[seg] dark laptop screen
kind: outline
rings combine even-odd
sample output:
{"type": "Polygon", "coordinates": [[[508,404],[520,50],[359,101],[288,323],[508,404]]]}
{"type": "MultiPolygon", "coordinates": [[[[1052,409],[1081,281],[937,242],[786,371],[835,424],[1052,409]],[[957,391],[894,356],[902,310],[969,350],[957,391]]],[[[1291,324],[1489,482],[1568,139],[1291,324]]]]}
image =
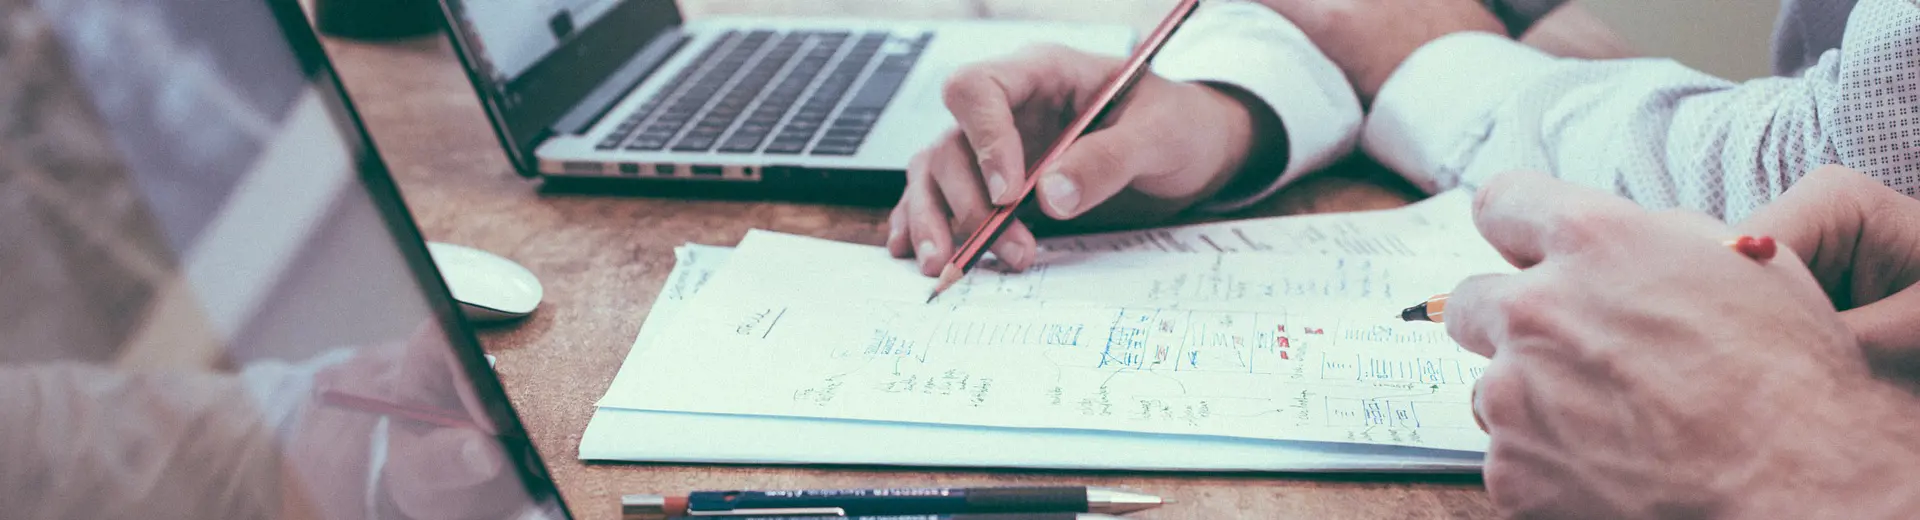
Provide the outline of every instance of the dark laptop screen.
{"type": "Polygon", "coordinates": [[[533,167],[532,148],[551,133],[553,126],[632,59],[656,37],[680,25],[681,16],[674,0],[440,0],[448,20],[449,34],[511,158],[524,173],[531,174],[533,167]]]}
{"type": "Polygon", "coordinates": [[[566,515],[489,367],[455,312],[383,167],[343,97],[295,1],[126,0],[0,0],[0,273],[0,462],[0,516],[10,519],[453,518],[560,518],[566,515]]]}

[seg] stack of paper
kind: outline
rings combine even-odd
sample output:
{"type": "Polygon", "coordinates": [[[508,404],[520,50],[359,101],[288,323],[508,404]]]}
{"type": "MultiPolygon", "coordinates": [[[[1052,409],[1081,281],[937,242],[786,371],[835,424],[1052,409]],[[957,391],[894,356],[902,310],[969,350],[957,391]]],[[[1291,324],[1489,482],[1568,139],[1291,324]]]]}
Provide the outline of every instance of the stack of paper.
{"type": "Polygon", "coordinates": [[[755,231],[736,250],[691,244],[676,250],[677,265],[581,441],[582,459],[677,462],[850,464],[1166,470],[1377,471],[1473,471],[1487,440],[1473,424],[1465,401],[1486,360],[1458,349],[1436,324],[1395,322],[1392,311],[1448,289],[1467,275],[1510,269],[1471,229],[1466,194],[1452,193],[1406,208],[1376,212],[1263,219],[1048,240],[1034,269],[1015,275],[980,268],[932,304],[924,303],[933,282],[879,248],[755,231]]]}

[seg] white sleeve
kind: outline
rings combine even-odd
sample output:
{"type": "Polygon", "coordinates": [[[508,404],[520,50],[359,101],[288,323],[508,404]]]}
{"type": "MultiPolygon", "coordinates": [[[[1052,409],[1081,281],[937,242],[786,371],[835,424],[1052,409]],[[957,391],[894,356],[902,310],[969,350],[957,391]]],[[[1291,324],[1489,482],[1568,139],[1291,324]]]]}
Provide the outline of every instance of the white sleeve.
{"type": "Polygon", "coordinates": [[[1487,34],[1463,33],[1442,37],[1416,50],[1385,83],[1362,130],[1363,149],[1428,192],[1475,184],[1503,171],[1529,168],[1618,193],[1649,207],[1695,209],[1729,221],[1740,220],[1817,166],[1838,163],[1869,173],[1894,188],[1913,196],[1920,167],[1920,131],[1920,89],[1912,80],[1920,68],[1911,58],[1920,48],[1912,28],[1920,25],[1920,6],[1912,0],[1862,0],[1851,16],[1842,50],[1831,52],[1799,78],[1766,78],[1737,84],[1660,59],[1590,61],[1552,57],[1511,40],[1487,34]]]}
{"type": "Polygon", "coordinates": [[[1229,212],[1254,204],[1307,173],[1325,167],[1350,153],[1355,148],[1362,116],[1359,103],[1343,73],[1294,24],[1263,5],[1243,0],[1205,0],[1191,18],[1177,31],[1153,62],[1154,73],[1175,81],[1215,83],[1239,88],[1259,99],[1276,114],[1286,134],[1288,150],[1286,169],[1273,181],[1253,192],[1222,193],[1197,208],[1203,211],[1229,212]]]}

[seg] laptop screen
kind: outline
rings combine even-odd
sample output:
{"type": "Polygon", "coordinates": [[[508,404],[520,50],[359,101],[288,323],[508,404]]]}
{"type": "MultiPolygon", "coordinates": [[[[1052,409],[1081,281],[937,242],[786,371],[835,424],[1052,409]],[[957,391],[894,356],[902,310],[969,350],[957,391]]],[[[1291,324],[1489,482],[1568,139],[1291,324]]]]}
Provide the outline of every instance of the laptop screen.
{"type": "Polygon", "coordinates": [[[296,2],[168,0],[0,0],[0,245],[0,407],[0,503],[8,519],[405,518],[563,518],[566,514],[489,366],[458,315],[376,153],[364,136],[296,2]]]}
{"type": "Polygon", "coordinates": [[[510,157],[524,175],[534,171],[533,147],[553,132],[557,123],[581,106],[595,89],[620,88],[634,85],[605,85],[617,78],[637,80],[645,76],[615,73],[632,64],[647,44],[678,26],[683,19],[674,0],[440,0],[450,28],[449,35],[510,157]]]}

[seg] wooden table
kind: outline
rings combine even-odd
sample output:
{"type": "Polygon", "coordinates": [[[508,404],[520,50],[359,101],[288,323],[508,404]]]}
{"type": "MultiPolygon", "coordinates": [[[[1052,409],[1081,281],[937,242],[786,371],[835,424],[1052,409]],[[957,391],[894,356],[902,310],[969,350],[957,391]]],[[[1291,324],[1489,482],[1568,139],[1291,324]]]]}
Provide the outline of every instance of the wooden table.
{"type": "MultiPolygon", "coordinates": [[[[1265,474],[1171,474],[584,463],[576,459],[579,440],[599,398],[613,378],[672,265],[672,248],[686,242],[733,246],[752,227],[868,244],[882,243],[887,213],[880,209],[760,202],[734,202],[543,194],[511,170],[448,44],[441,35],[392,42],[367,43],[333,39],[326,45],[417,220],[429,239],[479,247],[519,261],[543,278],[548,296],[543,308],[526,321],[480,334],[488,350],[498,356],[498,373],[574,513],[583,519],[616,519],[620,494],[726,488],[794,488],[1078,483],[1132,488],[1175,499],[1178,504],[1136,515],[1143,519],[1488,517],[1493,513],[1476,478],[1343,477],[1265,474]]],[[[690,17],[726,13],[840,14],[879,17],[977,17],[1046,18],[1131,24],[1144,33],[1172,4],[1173,0],[1097,0],[1098,9],[1071,9],[1079,2],[1003,0],[681,0],[690,17]]],[[[1361,161],[1294,186],[1248,215],[1265,215],[1386,208],[1404,204],[1420,194],[1398,178],[1361,161]]],[[[1622,48],[1602,44],[1601,53],[1622,48]]]]}

